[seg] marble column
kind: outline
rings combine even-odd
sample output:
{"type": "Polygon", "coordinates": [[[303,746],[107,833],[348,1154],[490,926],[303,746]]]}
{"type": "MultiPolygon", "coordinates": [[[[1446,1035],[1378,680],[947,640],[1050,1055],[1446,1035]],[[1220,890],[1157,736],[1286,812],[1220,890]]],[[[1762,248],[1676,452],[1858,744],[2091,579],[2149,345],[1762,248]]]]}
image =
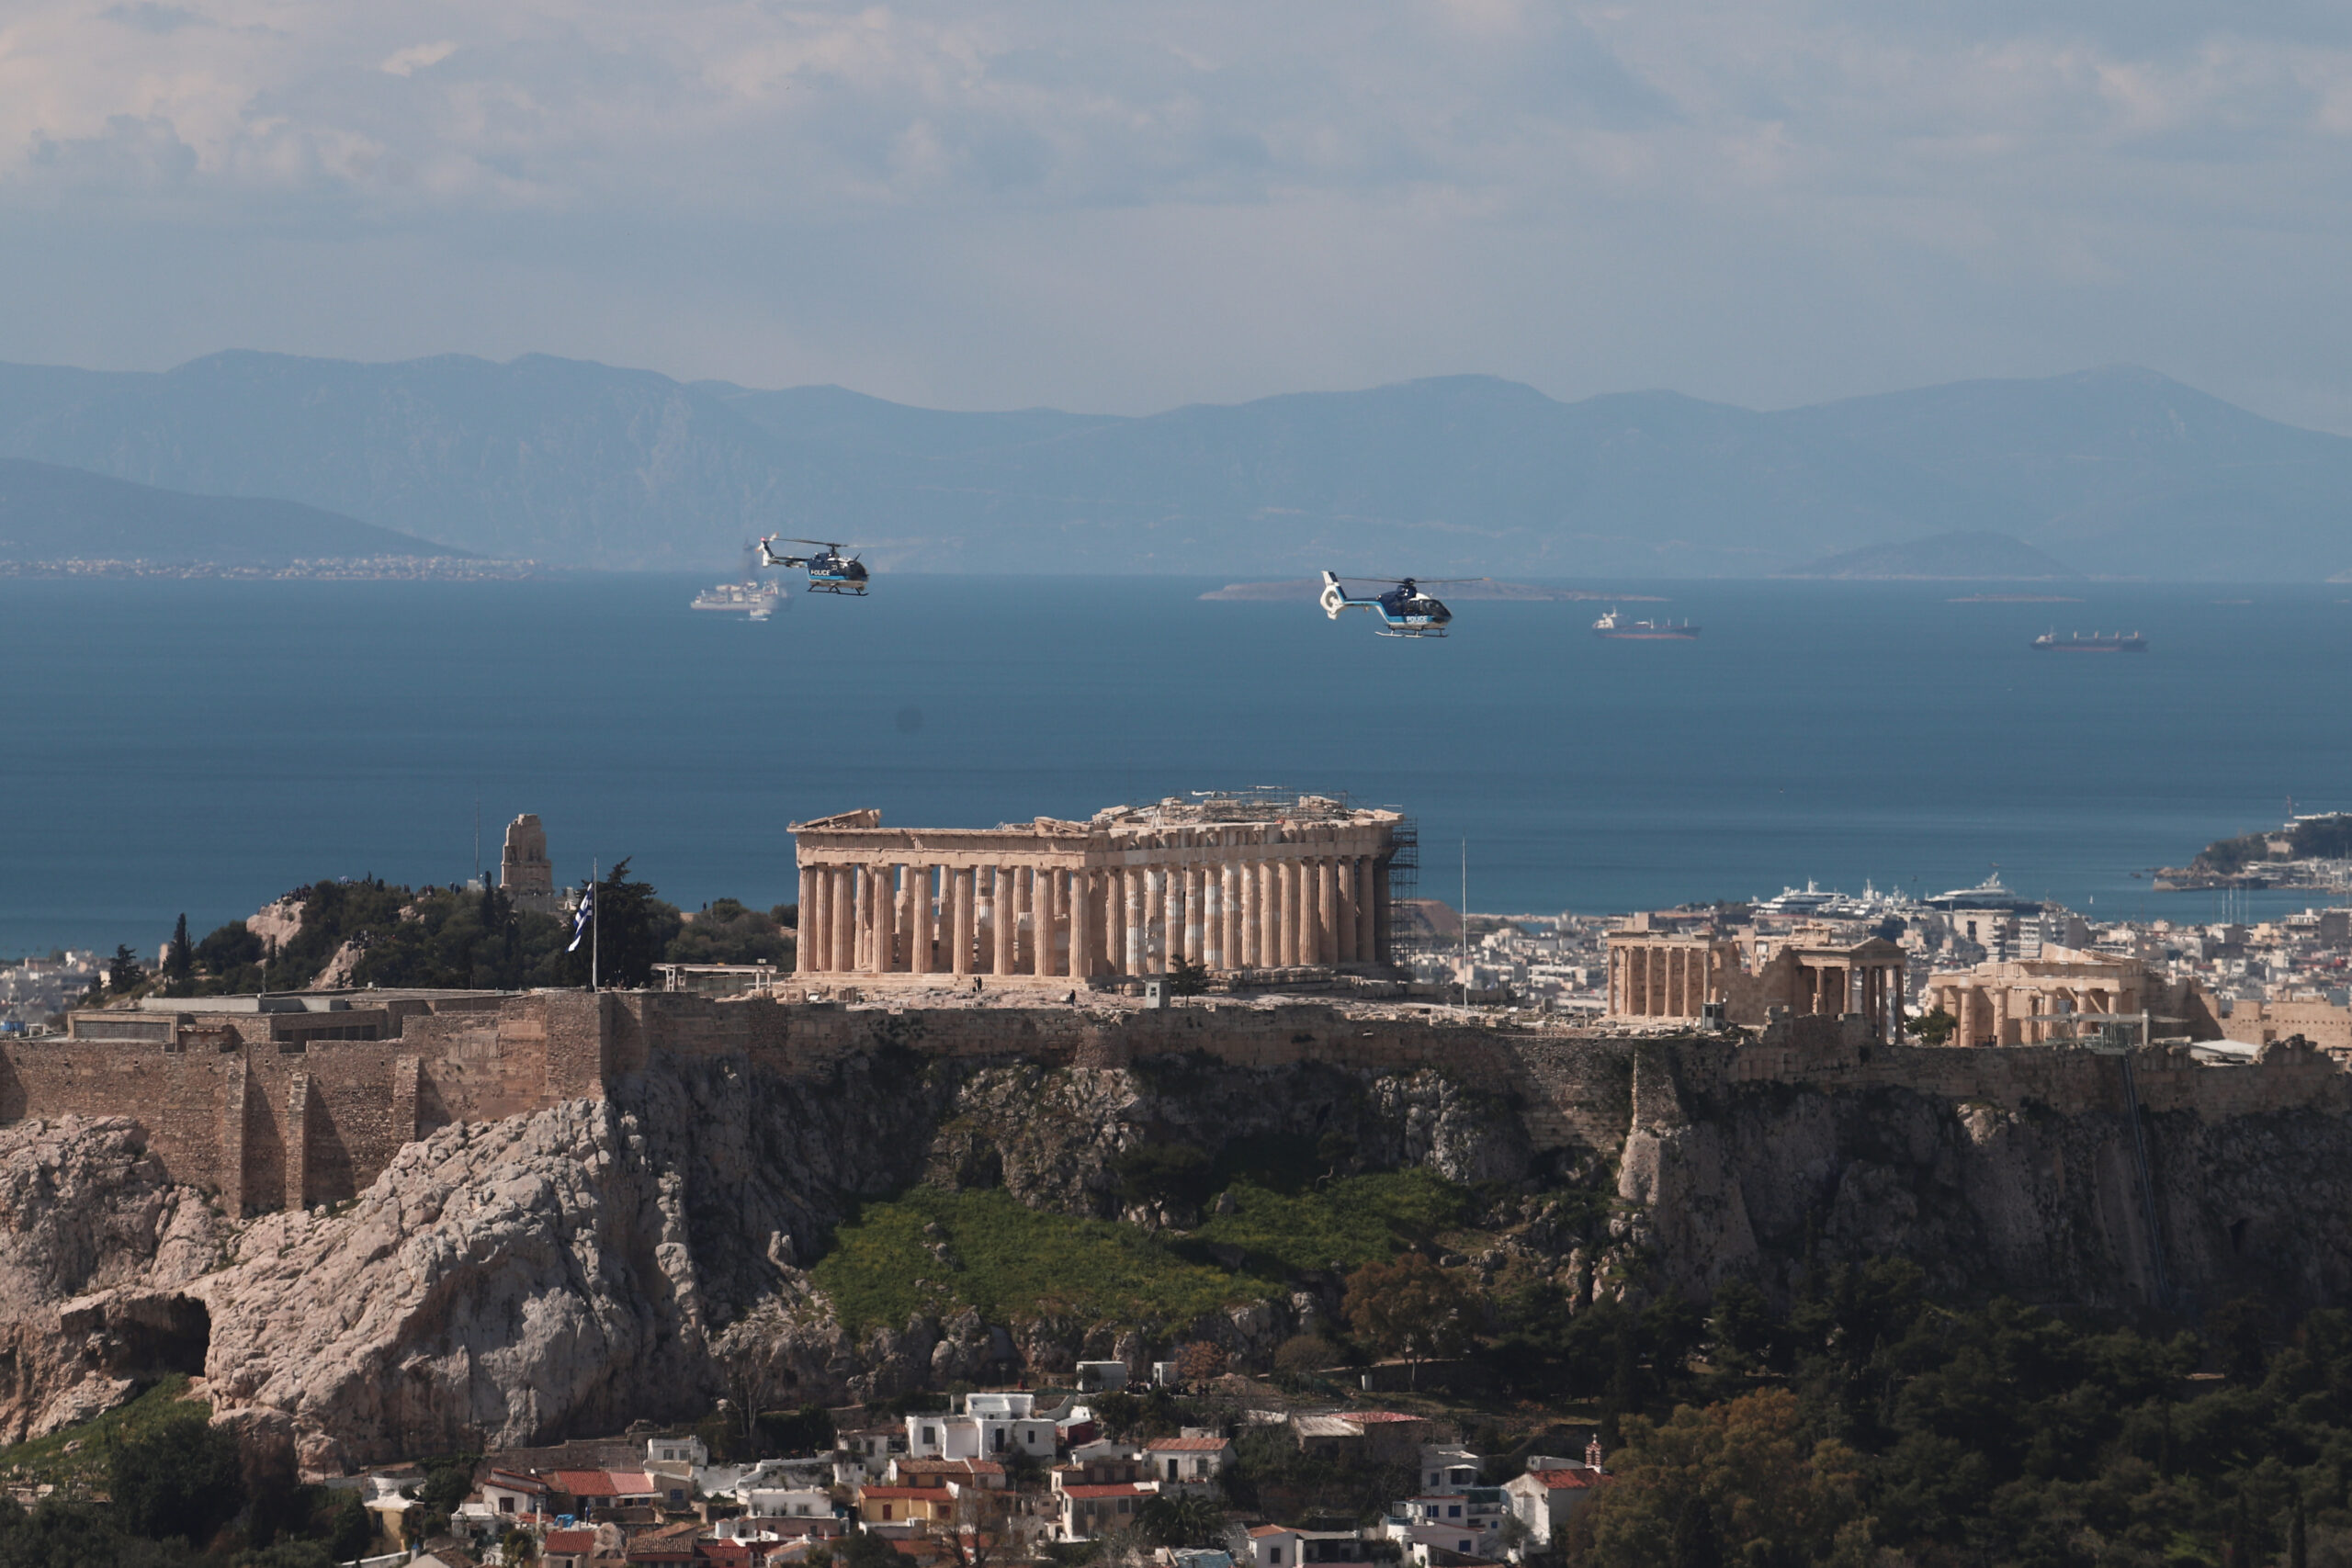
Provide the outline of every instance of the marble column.
{"type": "Polygon", "coordinates": [[[799,900],[797,914],[796,941],[796,972],[804,975],[815,972],[818,967],[818,943],[813,940],[816,925],[818,873],[814,867],[805,865],[799,868],[799,900]]]}
{"type": "Polygon", "coordinates": [[[904,869],[904,884],[900,891],[901,920],[905,935],[904,971],[914,974],[925,973],[928,968],[928,865],[920,862],[910,862],[904,869]]]}
{"type": "Polygon", "coordinates": [[[1041,975],[1046,972],[1036,962],[1035,923],[1036,885],[1039,874],[1035,867],[1024,864],[1012,869],[1012,893],[1014,907],[1014,933],[1010,973],[1041,975]]]}
{"type": "Polygon", "coordinates": [[[853,971],[855,965],[855,926],[854,922],[855,869],[850,866],[833,867],[834,886],[832,899],[833,938],[831,967],[837,972],[853,971]]]}
{"type": "Polygon", "coordinates": [[[831,934],[831,883],[830,867],[820,865],[809,869],[808,874],[811,882],[810,896],[804,903],[800,918],[799,937],[808,949],[809,973],[823,973],[829,969],[831,934]]]}
{"type": "Polygon", "coordinates": [[[1248,948],[1244,943],[1244,931],[1249,924],[1242,909],[1242,903],[1249,898],[1249,883],[1244,877],[1244,870],[1230,860],[1216,867],[1216,883],[1226,903],[1226,968],[1247,968],[1247,961],[1241,954],[1248,948]]]}
{"type": "Polygon", "coordinates": [[[1205,907],[1208,897],[1203,866],[1193,864],[1182,868],[1184,908],[1184,958],[1188,964],[1205,966],[1208,918],[1205,907]]]}
{"type": "Polygon", "coordinates": [[[1296,884],[1295,863],[1283,859],[1268,862],[1269,880],[1270,927],[1267,935],[1269,967],[1286,967],[1295,963],[1295,930],[1296,884]]]}
{"type": "Polygon", "coordinates": [[[1014,973],[1013,956],[1018,936],[1018,912],[1014,891],[1014,875],[1012,866],[1000,864],[992,868],[994,934],[991,972],[1001,976],[1014,973]]]}
{"type": "Polygon", "coordinates": [[[869,931],[868,973],[886,974],[892,970],[894,953],[894,888],[890,866],[873,863],[865,868],[865,879],[869,885],[867,923],[869,931]]]}
{"type": "Polygon", "coordinates": [[[974,867],[974,966],[976,973],[986,974],[993,972],[993,946],[997,930],[994,866],[974,867]]]}
{"type": "Polygon", "coordinates": [[[1358,858],[1344,855],[1337,860],[1338,904],[1334,962],[1342,964],[1359,962],[1357,952],[1358,858]]]}
{"type": "Polygon", "coordinates": [[[1374,887],[1376,861],[1371,856],[1354,856],[1355,917],[1355,961],[1360,964],[1372,964],[1379,962],[1374,928],[1376,915],[1374,887]]]}
{"type": "Polygon", "coordinates": [[[1236,906],[1232,911],[1242,936],[1232,947],[1232,965],[1236,968],[1256,968],[1259,964],[1259,863],[1254,861],[1238,861],[1232,868],[1232,897],[1236,906]]]}
{"type": "Polygon", "coordinates": [[[914,926],[912,917],[912,886],[917,868],[912,863],[893,866],[890,885],[893,941],[891,967],[894,972],[906,972],[915,967],[914,926]]]}
{"type": "Polygon", "coordinates": [[[1041,866],[1035,869],[1032,883],[1031,902],[1033,942],[1033,974],[1040,977],[1055,976],[1062,972],[1057,946],[1058,886],[1061,874],[1057,867],[1041,866]]]}
{"type": "Polygon", "coordinates": [[[1203,868],[1203,965],[1213,972],[1227,968],[1227,913],[1230,892],[1229,867],[1221,863],[1203,868]]]}
{"type": "Polygon", "coordinates": [[[849,870],[852,918],[850,968],[861,972],[870,971],[872,947],[871,931],[874,921],[874,881],[869,868],[853,867],[849,870]]]}
{"type": "Polygon", "coordinates": [[[1301,857],[1297,863],[1300,905],[1296,920],[1299,963],[1303,965],[1313,965],[1321,963],[1320,898],[1317,861],[1311,857],[1301,857]]]}
{"type": "Polygon", "coordinates": [[[1118,973],[1124,976],[1138,976],[1144,973],[1148,964],[1148,955],[1143,871],[1138,867],[1125,867],[1120,872],[1121,909],[1123,939],[1118,973]]]}
{"type": "Polygon", "coordinates": [[[1068,916],[1069,945],[1068,975],[1081,987],[1091,977],[1096,955],[1092,945],[1091,912],[1094,898],[1093,872],[1082,866],[1070,870],[1069,882],[1068,916]]]}
{"type": "Polygon", "coordinates": [[[1167,968],[1167,876],[1164,868],[1148,866],[1141,869],[1143,958],[1141,973],[1148,975],[1164,973],[1167,968]]]}
{"type": "Polygon", "coordinates": [[[975,933],[977,892],[975,869],[967,866],[954,868],[952,872],[953,899],[952,913],[949,920],[951,950],[948,972],[958,976],[970,975],[972,967],[975,933]]]}
{"type": "Polygon", "coordinates": [[[1243,942],[1240,961],[1242,967],[1263,968],[1262,955],[1266,923],[1265,901],[1261,863],[1253,860],[1240,863],[1238,868],[1243,908],[1243,942]]]}
{"type": "Polygon", "coordinates": [[[1339,932],[1340,908],[1337,860],[1330,856],[1320,856],[1316,863],[1317,891],[1317,962],[1327,965],[1340,962],[1339,932]]]}

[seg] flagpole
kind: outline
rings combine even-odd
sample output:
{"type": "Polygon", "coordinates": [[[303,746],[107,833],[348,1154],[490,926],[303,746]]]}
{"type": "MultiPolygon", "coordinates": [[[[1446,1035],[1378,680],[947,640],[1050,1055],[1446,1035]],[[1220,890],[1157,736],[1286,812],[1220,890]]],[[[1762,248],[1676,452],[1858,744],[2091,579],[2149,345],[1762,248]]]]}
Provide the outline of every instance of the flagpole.
{"type": "Polygon", "coordinates": [[[600,989],[599,967],[600,953],[601,900],[594,896],[593,889],[600,880],[600,862],[592,858],[591,930],[592,948],[592,992],[600,989]]]}

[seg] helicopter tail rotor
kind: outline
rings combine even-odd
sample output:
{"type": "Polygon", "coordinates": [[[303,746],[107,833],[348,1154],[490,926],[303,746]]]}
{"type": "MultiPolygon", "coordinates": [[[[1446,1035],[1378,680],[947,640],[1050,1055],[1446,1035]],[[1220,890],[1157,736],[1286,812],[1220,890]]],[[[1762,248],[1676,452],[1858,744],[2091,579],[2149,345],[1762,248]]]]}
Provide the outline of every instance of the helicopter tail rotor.
{"type": "Polygon", "coordinates": [[[1334,620],[1351,602],[1334,573],[1325,570],[1322,575],[1324,584],[1318,601],[1327,615],[1327,618],[1334,620]]]}

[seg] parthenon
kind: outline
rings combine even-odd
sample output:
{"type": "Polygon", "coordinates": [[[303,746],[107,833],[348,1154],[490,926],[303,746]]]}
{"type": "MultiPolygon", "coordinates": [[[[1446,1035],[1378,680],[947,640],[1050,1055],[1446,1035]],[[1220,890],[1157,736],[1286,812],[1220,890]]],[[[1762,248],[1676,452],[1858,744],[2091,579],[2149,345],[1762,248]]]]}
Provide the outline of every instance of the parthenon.
{"type": "Polygon", "coordinates": [[[1085,823],[1043,818],[986,829],[884,829],[878,810],[858,810],[794,825],[800,877],[798,972],[807,975],[969,975],[1060,982],[1167,975],[1181,962],[1213,973],[1313,967],[1367,970],[1388,964],[1391,936],[1389,877],[1401,815],[1318,796],[1210,795],[1104,810],[1085,823]]]}

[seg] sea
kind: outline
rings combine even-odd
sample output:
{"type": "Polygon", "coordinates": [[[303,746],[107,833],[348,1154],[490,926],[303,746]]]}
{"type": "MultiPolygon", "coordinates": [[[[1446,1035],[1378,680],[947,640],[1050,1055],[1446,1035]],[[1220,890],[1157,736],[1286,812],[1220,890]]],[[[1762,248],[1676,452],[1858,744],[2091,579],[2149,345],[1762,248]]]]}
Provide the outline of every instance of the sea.
{"type": "Polygon", "coordinates": [[[974,828],[1254,784],[1336,794],[1403,810],[1419,825],[1421,895],[1498,913],[1604,912],[1773,894],[1791,885],[1930,894],[1985,878],[2106,918],[2208,919],[2304,907],[2309,895],[2154,894],[2146,874],[2217,838],[2352,804],[2352,588],[2086,584],[2066,604],[1969,603],[1951,585],[1737,581],[1613,583],[1628,613],[1698,622],[1692,642],[1600,641],[1589,627],[1605,603],[1459,601],[1447,639],[1388,640],[1360,613],[1329,622],[1314,604],[1204,601],[1215,580],[883,576],[866,599],[797,593],[765,624],[688,609],[705,577],[588,575],[494,582],[0,579],[0,956],[66,947],[153,951],[182,913],[198,935],[301,884],[343,876],[448,885],[496,865],[503,826],[520,811],[541,816],[560,878],[619,862],[684,908],[725,896],[764,907],[795,897],[792,822],[870,807],[888,823],[974,828]],[[2143,656],[2036,653],[2030,639],[2046,629],[2144,633],[2143,656]]]}

